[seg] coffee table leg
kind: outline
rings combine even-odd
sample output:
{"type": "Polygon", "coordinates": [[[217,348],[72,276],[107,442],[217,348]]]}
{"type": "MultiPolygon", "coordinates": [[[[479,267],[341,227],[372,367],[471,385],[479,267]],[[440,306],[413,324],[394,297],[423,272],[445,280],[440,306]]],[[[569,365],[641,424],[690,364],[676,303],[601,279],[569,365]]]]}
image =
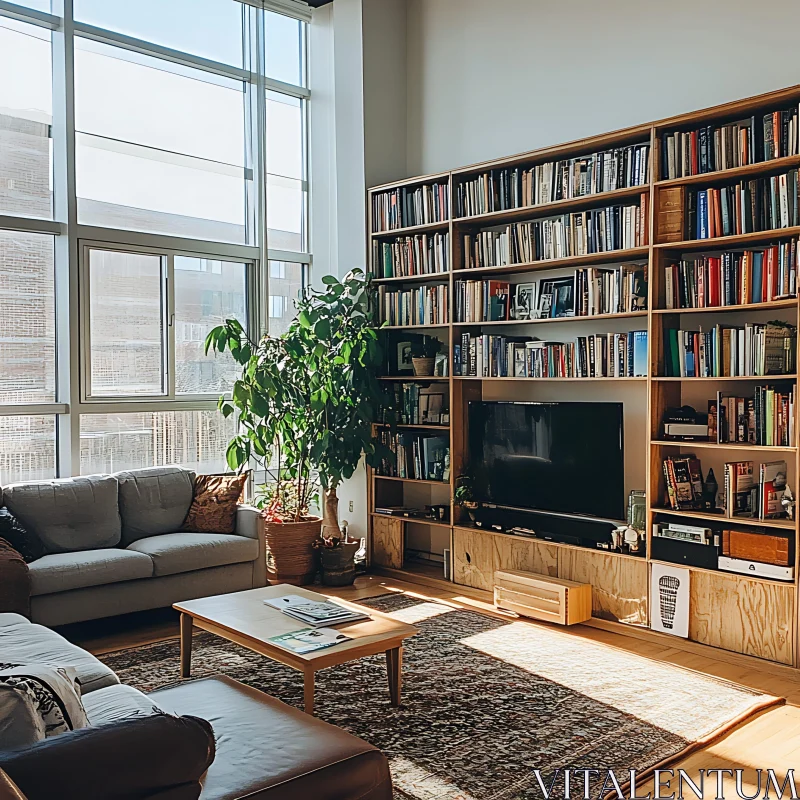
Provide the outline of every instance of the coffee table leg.
{"type": "Polygon", "coordinates": [[[387,669],[388,680],[391,703],[394,707],[400,706],[402,679],[402,646],[386,651],[387,669]]]}
{"type": "Polygon", "coordinates": [[[192,642],[193,620],[191,616],[185,613],[181,613],[180,620],[180,663],[181,677],[186,678],[190,677],[191,669],[191,658],[192,642]]]}
{"type": "Polygon", "coordinates": [[[304,712],[312,716],[314,713],[314,702],[315,680],[315,674],[312,668],[304,672],[304,712]]]}

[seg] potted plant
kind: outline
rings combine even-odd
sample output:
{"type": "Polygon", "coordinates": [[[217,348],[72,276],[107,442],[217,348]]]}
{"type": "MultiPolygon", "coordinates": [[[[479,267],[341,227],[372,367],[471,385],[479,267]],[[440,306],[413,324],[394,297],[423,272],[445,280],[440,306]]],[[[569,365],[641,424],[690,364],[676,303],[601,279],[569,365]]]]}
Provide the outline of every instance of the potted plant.
{"type": "Polygon", "coordinates": [[[475,513],[480,504],[474,499],[474,479],[470,476],[465,474],[458,477],[456,481],[456,487],[454,493],[454,503],[466,509],[471,521],[474,522],[476,518],[475,513]]]}
{"type": "Polygon", "coordinates": [[[412,363],[415,376],[432,376],[434,373],[436,356],[440,352],[442,343],[436,337],[428,336],[423,336],[421,345],[412,356],[412,363]]]}
{"type": "Polygon", "coordinates": [[[313,582],[317,569],[313,543],[320,536],[321,518],[310,513],[309,509],[316,492],[311,453],[316,435],[316,416],[311,410],[311,400],[307,377],[301,364],[293,356],[284,337],[264,336],[257,344],[251,340],[237,320],[230,319],[209,333],[205,345],[206,351],[229,352],[242,369],[241,377],[234,383],[230,399],[221,398],[218,406],[225,417],[238,412],[239,431],[229,443],[225,459],[232,470],[244,469],[253,462],[275,478],[256,491],[256,504],[262,508],[268,551],[268,568],[273,582],[302,585],[313,582]]]}
{"type": "Polygon", "coordinates": [[[374,465],[391,453],[376,441],[372,428],[386,402],[383,388],[376,376],[382,361],[382,350],[379,346],[370,276],[354,269],[340,281],[333,276],[324,276],[324,291],[309,290],[298,303],[298,316],[285,335],[287,349],[303,367],[308,385],[310,408],[314,421],[314,438],[309,453],[310,460],[318,475],[323,494],[322,542],[318,544],[324,582],[339,585],[352,582],[355,574],[354,556],[361,542],[344,540],[339,527],[337,490],[343,481],[353,476],[363,454],[369,464],[374,465]]]}

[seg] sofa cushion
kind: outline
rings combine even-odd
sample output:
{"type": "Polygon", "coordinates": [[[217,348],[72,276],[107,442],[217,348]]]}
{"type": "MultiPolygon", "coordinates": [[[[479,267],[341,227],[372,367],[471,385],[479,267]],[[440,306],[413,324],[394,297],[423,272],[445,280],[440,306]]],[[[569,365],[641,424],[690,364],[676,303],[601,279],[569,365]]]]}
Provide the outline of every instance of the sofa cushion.
{"type": "Polygon", "coordinates": [[[29,564],[29,572],[31,580],[31,592],[33,596],[48,594],[136,579],[153,577],[153,560],[141,553],[115,548],[105,549],[47,555],[29,564]]]}
{"type": "Polygon", "coordinates": [[[119,507],[122,519],[122,542],[124,546],[146,537],[179,531],[193,500],[194,473],[176,466],[166,466],[120,472],[114,476],[119,482],[119,507]]]}
{"type": "Polygon", "coordinates": [[[157,703],[142,692],[128,685],[120,684],[99,689],[85,696],[83,702],[90,724],[94,726],[100,725],[140,716],[148,716],[161,711],[157,703]]]}
{"type": "Polygon", "coordinates": [[[0,618],[0,650],[3,662],[24,663],[44,663],[60,666],[70,666],[75,667],[83,695],[100,688],[120,683],[112,670],[86,651],[70,643],[59,634],[45,627],[31,623],[15,614],[2,614],[0,618]]]}
{"type": "Polygon", "coordinates": [[[198,475],[194,483],[194,497],[181,530],[197,532],[207,532],[231,534],[236,531],[236,516],[238,503],[248,478],[248,473],[238,475],[198,475]]]}
{"type": "Polygon", "coordinates": [[[19,520],[28,531],[39,538],[47,553],[71,552],[116,546],[121,541],[121,527],[118,505],[118,483],[112,476],[96,475],[92,476],[13,484],[5,488],[3,494],[5,505],[19,520]]]}
{"type": "Polygon", "coordinates": [[[46,551],[44,546],[38,538],[33,533],[26,530],[15,516],[5,507],[0,507],[0,537],[10,544],[22,557],[27,564],[44,555],[46,551]]]}
{"type": "Polygon", "coordinates": [[[180,532],[141,539],[128,546],[128,550],[146,554],[153,559],[155,577],[225,565],[253,561],[258,557],[258,541],[235,535],[204,533],[180,532]]]}

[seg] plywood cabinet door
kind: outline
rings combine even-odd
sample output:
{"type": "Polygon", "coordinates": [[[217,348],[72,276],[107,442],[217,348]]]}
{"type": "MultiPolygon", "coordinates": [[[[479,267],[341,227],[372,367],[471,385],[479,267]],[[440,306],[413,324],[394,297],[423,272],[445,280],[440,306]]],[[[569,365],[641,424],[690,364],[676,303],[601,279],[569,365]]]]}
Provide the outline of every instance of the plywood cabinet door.
{"type": "Polygon", "coordinates": [[[391,517],[381,517],[375,516],[373,520],[372,529],[372,550],[371,557],[373,565],[402,570],[404,553],[404,524],[402,520],[391,517]]]}
{"type": "Polygon", "coordinates": [[[546,543],[524,538],[511,536],[496,535],[492,536],[494,548],[494,570],[524,571],[552,577],[558,577],[558,547],[546,543]]]}
{"type": "Polygon", "coordinates": [[[695,641],[720,648],[787,664],[793,662],[793,647],[792,620],[794,607],[793,586],[745,579],[735,576],[693,571],[690,584],[690,619],[689,638],[695,641]]]}
{"type": "Polygon", "coordinates": [[[496,537],[488,532],[470,531],[463,529],[455,528],[453,534],[453,579],[455,583],[489,591],[493,589],[494,580],[493,576],[494,564],[493,541],[496,537]]]}
{"type": "Polygon", "coordinates": [[[559,548],[559,578],[592,584],[592,604],[593,616],[604,619],[638,625],[647,625],[648,568],[645,559],[626,558],[586,549],[559,548]]]}

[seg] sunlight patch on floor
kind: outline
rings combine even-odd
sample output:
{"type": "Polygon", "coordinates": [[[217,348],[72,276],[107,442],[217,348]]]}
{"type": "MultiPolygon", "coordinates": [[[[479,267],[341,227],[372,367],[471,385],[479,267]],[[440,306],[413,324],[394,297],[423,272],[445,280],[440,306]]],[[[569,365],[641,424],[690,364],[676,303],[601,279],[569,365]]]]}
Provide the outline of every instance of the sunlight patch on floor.
{"type": "Polygon", "coordinates": [[[394,619],[409,624],[413,624],[453,611],[452,607],[433,602],[425,602],[391,612],[387,615],[394,619]]]}
{"type": "Polygon", "coordinates": [[[732,685],[701,674],[684,670],[565,633],[522,622],[513,622],[460,640],[462,644],[524,670],[565,686],[580,694],[591,698],[679,736],[688,736],[690,730],[696,735],[696,720],[691,722],[692,710],[727,708],[732,716],[751,707],[755,698],[732,685]]]}
{"type": "Polygon", "coordinates": [[[397,757],[390,760],[390,765],[394,786],[417,800],[479,800],[472,795],[462,791],[458,787],[431,773],[424,768],[402,757],[397,757]]]}

